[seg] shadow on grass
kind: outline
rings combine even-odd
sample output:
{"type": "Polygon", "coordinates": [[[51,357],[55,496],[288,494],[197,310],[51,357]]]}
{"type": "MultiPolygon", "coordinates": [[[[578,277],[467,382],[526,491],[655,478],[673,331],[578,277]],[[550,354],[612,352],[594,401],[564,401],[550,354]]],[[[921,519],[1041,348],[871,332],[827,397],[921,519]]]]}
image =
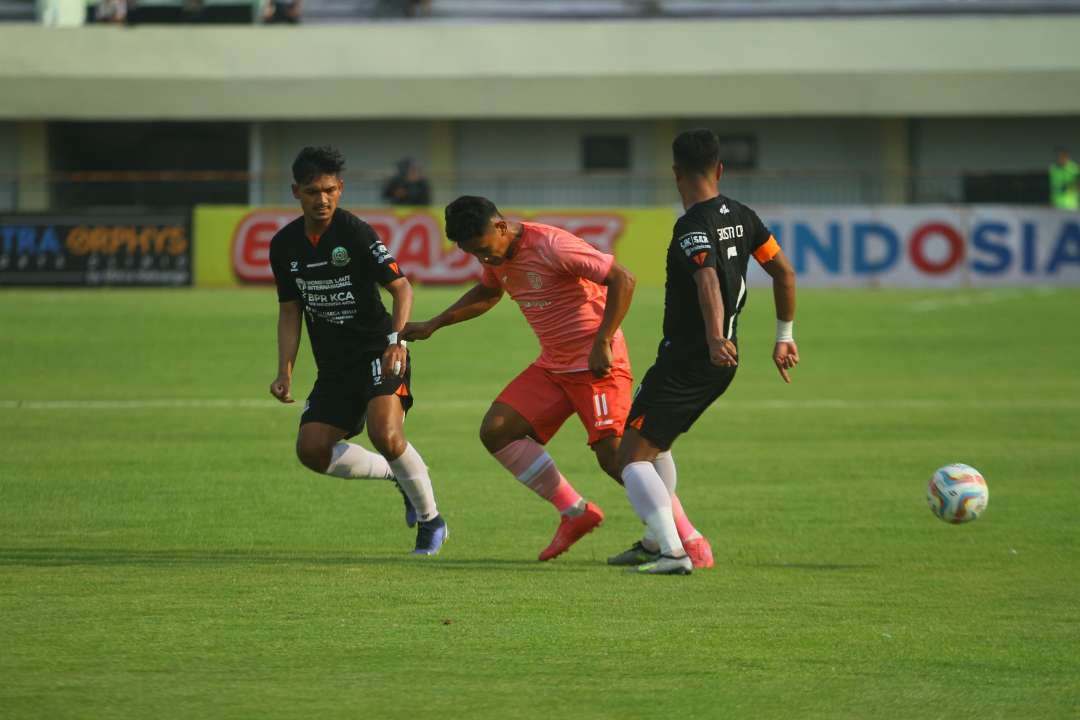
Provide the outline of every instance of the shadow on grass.
{"type": "Polygon", "coordinates": [[[439,570],[478,570],[547,571],[551,566],[571,571],[585,571],[595,568],[596,561],[561,560],[556,563],[542,563],[529,559],[420,557],[405,553],[398,555],[365,555],[345,553],[279,552],[232,550],[150,550],[24,547],[20,548],[0,548],[0,566],[54,567],[59,566],[167,566],[190,565],[303,565],[337,567],[386,566],[421,567],[439,570]]]}

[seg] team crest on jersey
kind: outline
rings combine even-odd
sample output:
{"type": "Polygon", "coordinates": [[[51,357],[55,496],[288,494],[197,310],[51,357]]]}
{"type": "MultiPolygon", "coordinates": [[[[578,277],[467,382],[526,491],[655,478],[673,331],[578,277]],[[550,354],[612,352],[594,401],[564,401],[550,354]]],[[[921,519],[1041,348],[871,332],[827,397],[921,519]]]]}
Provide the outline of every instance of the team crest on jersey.
{"type": "Polygon", "coordinates": [[[730,211],[726,204],[723,204],[718,211],[721,214],[728,214],[730,211]]]}
{"type": "Polygon", "coordinates": [[[543,285],[541,276],[537,273],[533,272],[527,272],[526,277],[530,287],[537,290],[542,288],[543,285]]]}
{"type": "Polygon", "coordinates": [[[331,254],[331,263],[337,267],[343,267],[349,264],[350,258],[347,250],[343,247],[339,246],[339,247],[334,248],[331,254]]]}

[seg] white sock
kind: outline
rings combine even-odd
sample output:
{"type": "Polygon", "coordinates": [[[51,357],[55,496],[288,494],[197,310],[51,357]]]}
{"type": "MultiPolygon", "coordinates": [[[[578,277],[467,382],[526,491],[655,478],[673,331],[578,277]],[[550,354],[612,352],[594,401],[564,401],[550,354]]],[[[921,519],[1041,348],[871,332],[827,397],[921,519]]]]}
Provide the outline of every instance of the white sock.
{"type": "Polygon", "coordinates": [[[646,527],[645,532],[641,542],[644,547],[651,552],[659,552],[659,544],[655,532],[647,524],[646,527]]]}
{"type": "MultiPolygon", "coordinates": [[[[668,450],[660,453],[653,459],[652,463],[666,486],[670,495],[675,499],[675,491],[677,483],[677,472],[672,453],[668,450]]],[[[681,531],[677,515],[681,512],[685,521],[689,526],[690,520],[686,518],[680,502],[673,501],[673,514],[676,518],[676,528],[681,531]]],[[[702,537],[699,531],[695,529],[683,538],[684,541],[695,539],[702,537]]],[[[646,539],[650,537],[647,532],[646,539]]],[[[649,544],[645,543],[648,549],[649,544]]]]}
{"type": "MultiPolygon", "coordinates": [[[[677,473],[671,450],[659,453],[653,460],[652,464],[668,491],[669,495],[674,493],[677,482],[677,473]]],[[[660,545],[656,533],[647,525],[642,541],[643,546],[650,551],[658,551],[660,545]]]]}
{"type": "Polygon", "coordinates": [[[404,452],[396,459],[389,461],[389,465],[398,484],[402,489],[414,507],[420,520],[427,521],[438,515],[434,494],[427,467],[419,454],[409,442],[404,452]]]}
{"type": "Polygon", "coordinates": [[[677,557],[685,555],[672,514],[670,495],[663,481],[651,462],[640,461],[628,464],[621,473],[629,500],[637,513],[655,536],[663,554],[677,557]]]}
{"type": "Polygon", "coordinates": [[[659,453],[653,460],[652,464],[655,469],[667,488],[669,494],[674,494],[677,483],[677,473],[675,463],[670,450],[659,453]]]}
{"type": "Polygon", "coordinates": [[[389,463],[382,455],[369,451],[358,445],[340,441],[333,446],[331,461],[324,474],[342,478],[353,479],[369,478],[376,479],[391,479],[393,475],[389,463]]]}

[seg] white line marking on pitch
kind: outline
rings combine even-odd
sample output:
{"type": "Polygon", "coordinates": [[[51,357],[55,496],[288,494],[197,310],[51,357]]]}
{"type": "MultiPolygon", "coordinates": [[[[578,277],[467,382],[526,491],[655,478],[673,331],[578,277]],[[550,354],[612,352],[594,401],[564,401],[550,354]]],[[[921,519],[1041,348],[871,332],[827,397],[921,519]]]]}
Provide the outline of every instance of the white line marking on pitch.
{"type": "Polygon", "coordinates": [[[1057,293],[1057,289],[1052,287],[1038,287],[1034,288],[1020,288],[1000,290],[990,290],[975,294],[967,294],[949,295],[938,298],[930,298],[911,302],[906,305],[908,310],[914,312],[929,312],[943,309],[987,304],[1017,299],[1028,295],[1047,296],[1057,293]]]}

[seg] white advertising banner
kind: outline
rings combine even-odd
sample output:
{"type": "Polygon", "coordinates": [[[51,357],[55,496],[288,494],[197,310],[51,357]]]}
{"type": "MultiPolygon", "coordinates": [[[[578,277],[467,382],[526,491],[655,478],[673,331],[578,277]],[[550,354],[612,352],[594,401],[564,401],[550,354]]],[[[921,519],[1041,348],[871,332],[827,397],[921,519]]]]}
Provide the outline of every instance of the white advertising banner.
{"type": "MultiPolygon", "coordinates": [[[[1080,213],[1012,206],[891,206],[809,207],[763,206],[757,210],[794,265],[801,286],[900,287],[945,287],[1039,284],[1058,285],[1080,285],[1080,213]]],[[[767,278],[758,267],[753,278],[760,282],[767,278]]]]}

